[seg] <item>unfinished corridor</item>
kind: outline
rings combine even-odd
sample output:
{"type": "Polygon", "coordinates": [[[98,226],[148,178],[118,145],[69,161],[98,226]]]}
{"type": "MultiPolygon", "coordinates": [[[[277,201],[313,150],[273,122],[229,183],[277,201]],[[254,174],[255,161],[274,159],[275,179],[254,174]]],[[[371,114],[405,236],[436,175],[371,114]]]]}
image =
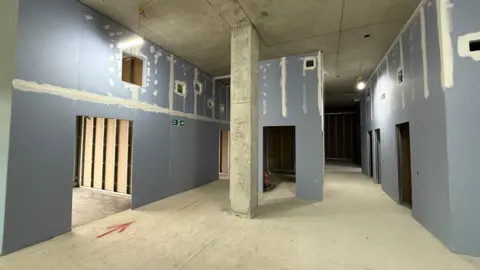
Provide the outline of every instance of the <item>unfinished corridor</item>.
{"type": "Polygon", "coordinates": [[[357,169],[334,166],[327,166],[324,203],[311,203],[295,198],[291,183],[284,183],[272,192],[264,194],[260,201],[257,218],[252,220],[238,219],[229,213],[228,190],[228,180],[220,180],[207,185],[146,206],[137,210],[123,212],[74,229],[73,232],[0,258],[0,269],[143,269],[330,269],[403,269],[436,269],[476,269],[460,256],[453,254],[411,217],[410,210],[395,203],[357,169]],[[123,233],[114,233],[100,239],[95,237],[105,232],[107,227],[131,221],[135,222],[123,233]]]}

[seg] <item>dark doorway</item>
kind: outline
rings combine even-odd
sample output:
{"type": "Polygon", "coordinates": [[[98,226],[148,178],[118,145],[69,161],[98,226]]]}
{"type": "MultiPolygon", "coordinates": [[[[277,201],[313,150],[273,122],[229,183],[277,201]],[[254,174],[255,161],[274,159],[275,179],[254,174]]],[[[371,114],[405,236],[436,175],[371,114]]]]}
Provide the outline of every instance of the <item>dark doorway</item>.
{"type": "Polygon", "coordinates": [[[278,127],[264,127],[264,168],[270,170],[271,172],[295,174],[295,126],[280,126],[278,127]]]}
{"type": "Polygon", "coordinates": [[[375,177],[376,183],[380,184],[381,182],[381,140],[380,129],[376,129],[375,132],[375,177]]]}
{"type": "Polygon", "coordinates": [[[293,183],[297,179],[295,178],[296,172],[296,141],[295,126],[273,126],[271,127],[264,127],[263,132],[264,135],[263,140],[263,145],[264,191],[268,191],[285,182],[293,183]]]}
{"type": "Polygon", "coordinates": [[[399,186],[399,193],[400,203],[412,209],[412,194],[411,171],[410,139],[409,122],[397,125],[397,151],[399,186]]]}
{"type": "Polygon", "coordinates": [[[369,160],[368,167],[368,175],[369,177],[373,177],[373,140],[372,136],[373,137],[372,131],[369,131],[368,134],[368,162],[369,160]]]}

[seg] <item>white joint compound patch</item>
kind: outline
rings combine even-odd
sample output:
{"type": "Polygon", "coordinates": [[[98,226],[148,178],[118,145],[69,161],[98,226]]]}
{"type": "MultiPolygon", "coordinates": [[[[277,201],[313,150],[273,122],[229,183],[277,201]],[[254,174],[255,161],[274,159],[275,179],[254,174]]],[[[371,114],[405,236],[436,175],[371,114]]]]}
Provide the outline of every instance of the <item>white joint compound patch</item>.
{"type": "Polygon", "coordinates": [[[453,48],[451,36],[452,26],[451,16],[451,12],[453,7],[453,3],[451,3],[451,0],[437,0],[437,19],[439,35],[440,46],[441,64],[441,71],[442,85],[445,90],[452,88],[454,84],[453,71],[454,73],[453,58],[453,48]]]}
{"type": "Polygon", "coordinates": [[[197,102],[198,94],[196,90],[196,86],[198,82],[198,68],[195,68],[194,71],[194,93],[195,91],[194,98],[194,114],[197,115],[197,102]]]}
{"type": "Polygon", "coordinates": [[[109,33],[110,36],[112,37],[116,35],[114,32],[109,33]]]}
{"type": "Polygon", "coordinates": [[[114,81],[113,81],[110,77],[109,82],[110,87],[114,87],[115,85],[114,81]]]}
{"type": "Polygon", "coordinates": [[[107,30],[110,28],[110,25],[104,25],[104,29],[107,30]]]}
{"type": "Polygon", "coordinates": [[[93,16],[91,15],[84,15],[85,19],[88,20],[93,20],[93,16]]]}
{"type": "Polygon", "coordinates": [[[141,94],[142,94],[146,93],[146,89],[145,88],[141,88],[141,94]]]}
{"type": "Polygon", "coordinates": [[[170,58],[170,69],[169,88],[169,109],[171,113],[173,110],[173,101],[174,83],[174,56],[172,53],[169,58],[170,58]]]}
{"type": "Polygon", "coordinates": [[[158,90],[156,90],[153,92],[153,96],[157,96],[158,94],[158,90]]]}
{"type": "Polygon", "coordinates": [[[287,108],[287,91],[286,93],[287,76],[286,57],[282,57],[281,60],[281,88],[282,108],[282,115],[285,119],[288,115],[287,108]]]}
{"type": "Polygon", "coordinates": [[[421,43],[423,67],[424,92],[424,96],[427,100],[429,96],[428,71],[428,66],[427,51],[426,32],[426,28],[425,11],[424,7],[421,7],[420,11],[421,25],[421,43]]]}
{"type": "Polygon", "coordinates": [[[458,41],[458,50],[459,56],[465,58],[469,57],[475,61],[480,61],[480,51],[472,51],[470,50],[470,46],[471,42],[479,42],[480,40],[480,32],[476,32],[478,33],[472,33],[461,36],[459,36],[458,41]]]}
{"type": "Polygon", "coordinates": [[[158,80],[155,80],[154,83],[154,85],[157,85],[158,84],[158,80]]]}
{"type": "Polygon", "coordinates": [[[119,36],[123,35],[123,32],[117,32],[116,34],[119,36]]]}
{"type": "Polygon", "coordinates": [[[114,67],[109,67],[109,69],[108,69],[110,73],[112,73],[116,70],[115,69],[114,67]]]}
{"type": "MultiPolygon", "coordinates": [[[[403,39],[402,35],[400,35],[399,40],[400,59],[400,66],[398,70],[397,71],[397,81],[398,81],[398,76],[400,72],[404,73],[405,72],[404,63],[403,44],[403,39]]],[[[402,103],[402,109],[405,109],[406,104],[405,101],[405,84],[402,82],[398,82],[400,85],[401,89],[402,103]]],[[[402,77],[403,81],[405,78],[405,74],[402,74],[403,78],[402,77]]]]}
{"type": "Polygon", "coordinates": [[[134,85],[130,85],[130,90],[132,94],[132,100],[134,101],[138,101],[139,99],[139,87],[134,85]]]}
{"type": "MultiPolygon", "coordinates": [[[[323,117],[323,112],[324,108],[323,103],[324,103],[323,98],[324,77],[323,68],[323,57],[322,52],[319,51],[317,57],[317,74],[318,88],[317,86],[318,95],[317,93],[318,99],[318,108],[320,116],[323,117]]],[[[322,133],[324,128],[323,123],[323,119],[322,122],[322,133]]]]}
{"type": "Polygon", "coordinates": [[[150,46],[150,52],[153,54],[155,51],[155,47],[154,46],[150,46]]]}
{"type": "Polygon", "coordinates": [[[267,102],[264,98],[262,106],[263,115],[266,115],[267,113],[267,102]]]}

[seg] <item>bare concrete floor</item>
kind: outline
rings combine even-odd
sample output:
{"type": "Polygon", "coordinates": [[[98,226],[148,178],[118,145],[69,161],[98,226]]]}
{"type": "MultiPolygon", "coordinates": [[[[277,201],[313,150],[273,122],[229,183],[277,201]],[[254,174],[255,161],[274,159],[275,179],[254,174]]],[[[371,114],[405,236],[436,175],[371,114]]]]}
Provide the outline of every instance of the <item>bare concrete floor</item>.
{"type": "Polygon", "coordinates": [[[134,211],[125,211],[77,228],[70,233],[10,255],[0,258],[0,269],[142,269],[183,269],[187,270],[200,269],[217,270],[234,269],[279,269],[283,270],[328,269],[413,270],[476,269],[472,264],[458,255],[453,254],[412,218],[409,210],[394,203],[369,179],[358,173],[329,168],[326,176],[325,201],[317,203],[292,198],[296,187],[293,183],[284,183],[278,188],[263,196],[257,218],[252,220],[237,219],[228,212],[228,181],[220,180],[206,186],[177,195],[134,211]],[[96,236],[105,232],[107,227],[131,221],[135,222],[124,233],[113,233],[98,240],[96,236]]]}
{"type": "Polygon", "coordinates": [[[77,227],[91,222],[131,208],[131,198],[126,196],[112,194],[87,188],[73,188],[72,215],[72,227],[77,227]]]}

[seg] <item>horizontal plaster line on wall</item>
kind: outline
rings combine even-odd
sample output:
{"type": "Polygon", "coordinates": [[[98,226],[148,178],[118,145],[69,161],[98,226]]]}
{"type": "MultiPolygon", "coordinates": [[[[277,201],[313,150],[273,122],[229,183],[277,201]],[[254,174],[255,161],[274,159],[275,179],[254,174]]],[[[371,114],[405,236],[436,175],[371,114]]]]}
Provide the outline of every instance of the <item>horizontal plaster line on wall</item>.
{"type": "Polygon", "coordinates": [[[192,114],[174,111],[170,112],[169,109],[158,106],[131,100],[124,99],[110,96],[105,96],[80,90],[55,86],[47,84],[42,84],[35,82],[31,82],[18,79],[14,79],[12,82],[13,89],[20,91],[40,93],[58,96],[72,100],[76,100],[107,105],[118,105],[127,108],[151,112],[183,117],[196,120],[208,121],[217,123],[228,124],[228,121],[222,121],[192,114]]]}

